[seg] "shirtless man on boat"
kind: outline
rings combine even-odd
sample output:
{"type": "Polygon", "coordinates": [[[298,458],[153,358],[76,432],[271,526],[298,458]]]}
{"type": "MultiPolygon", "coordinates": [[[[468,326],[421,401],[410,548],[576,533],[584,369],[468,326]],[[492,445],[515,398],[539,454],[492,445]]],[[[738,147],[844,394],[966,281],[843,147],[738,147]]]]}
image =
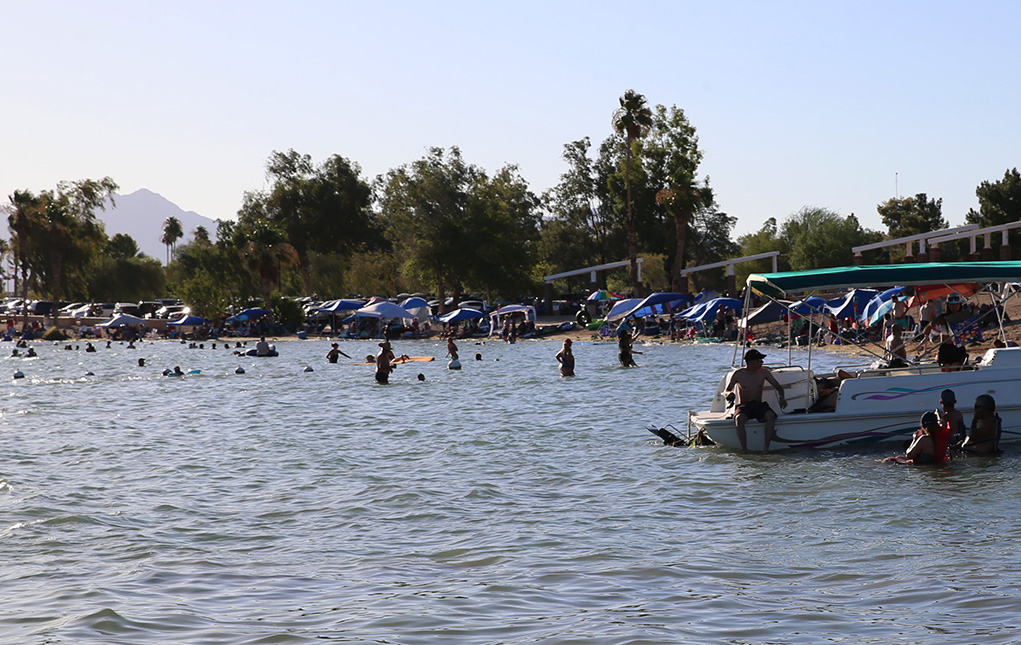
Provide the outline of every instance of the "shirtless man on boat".
{"type": "Polygon", "coordinates": [[[765,423],[763,452],[768,452],[770,442],[775,432],[776,413],[762,400],[764,386],[767,381],[776,391],[780,408],[786,408],[787,403],[783,393],[783,387],[763,364],[765,355],[754,349],[746,351],[744,358],[746,367],[736,370],[732,375],[724,391],[729,393],[736,389],[736,398],[735,421],[737,428],[737,434],[743,451],[747,451],[747,438],[745,426],[748,419],[752,418],[765,423]]]}

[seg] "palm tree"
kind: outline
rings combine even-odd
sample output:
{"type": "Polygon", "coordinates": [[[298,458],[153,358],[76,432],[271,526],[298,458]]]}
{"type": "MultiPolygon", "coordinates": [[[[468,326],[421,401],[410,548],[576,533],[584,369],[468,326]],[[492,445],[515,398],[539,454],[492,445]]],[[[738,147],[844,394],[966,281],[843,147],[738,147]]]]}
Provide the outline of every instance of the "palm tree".
{"type": "Polygon", "coordinates": [[[184,233],[182,223],[175,217],[171,216],[164,221],[163,228],[163,234],[160,239],[161,243],[165,244],[167,248],[167,265],[170,265],[171,252],[172,248],[176,248],[176,241],[183,237],[184,233]]]}
{"type": "Polygon", "coordinates": [[[631,194],[631,170],[632,148],[633,142],[647,134],[652,125],[652,112],[648,107],[644,96],[629,88],[619,100],[620,106],[613,114],[612,121],[615,131],[626,137],[625,164],[625,177],[627,208],[628,242],[631,276],[635,291],[638,296],[644,295],[642,287],[638,280],[637,257],[637,240],[631,194]]]}
{"type": "Polygon", "coordinates": [[[688,228],[692,214],[698,209],[708,206],[713,203],[713,194],[708,185],[698,185],[688,177],[682,181],[682,185],[671,182],[671,188],[660,190],[656,195],[656,201],[665,207],[668,213],[674,218],[675,224],[676,248],[674,266],[672,272],[671,289],[676,292],[683,291],[681,271],[683,270],[688,228]]]}

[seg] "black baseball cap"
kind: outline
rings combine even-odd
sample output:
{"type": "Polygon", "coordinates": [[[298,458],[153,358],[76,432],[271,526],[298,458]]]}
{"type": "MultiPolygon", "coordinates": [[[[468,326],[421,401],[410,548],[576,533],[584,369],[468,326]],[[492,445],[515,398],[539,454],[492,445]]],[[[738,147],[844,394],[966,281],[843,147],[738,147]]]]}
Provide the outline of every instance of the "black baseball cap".
{"type": "Polygon", "coordinates": [[[744,359],[746,363],[750,360],[762,360],[767,356],[755,349],[750,349],[744,355],[744,359]]]}

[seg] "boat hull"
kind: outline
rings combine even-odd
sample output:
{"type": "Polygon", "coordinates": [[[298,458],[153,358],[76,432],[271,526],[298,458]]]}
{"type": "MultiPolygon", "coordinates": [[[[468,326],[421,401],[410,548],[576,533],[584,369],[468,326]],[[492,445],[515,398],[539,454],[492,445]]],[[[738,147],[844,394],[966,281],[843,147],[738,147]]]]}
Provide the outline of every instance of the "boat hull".
{"type": "MultiPolygon", "coordinates": [[[[805,405],[790,413],[781,411],[774,396],[766,399],[779,414],[769,451],[795,448],[823,448],[872,445],[884,442],[904,442],[918,429],[921,414],[939,407],[941,391],[948,389],[953,390],[966,421],[970,424],[975,397],[987,393],[997,402],[996,410],[1002,421],[1001,443],[1021,440],[1021,348],[988,350],[980,368],[946,372],[934,365],[901,370],[864,370],[840,383],[834,407],[827,411],[809,411],[813,406],[805,405]]],[[[691,414],[691,423],[716,443],[735,450],[741,447],[731,409],[727,411],[722,389],[725,378],[718,388],[713,410],[691,414]]],[[[818,385],[810,371],[800,381],[793,372],[784,384],[786,392],[808,391],[806,398],[810,403],[818,400],[818,385]]],[[[752,420],[746,423],[747,449],[763,450],[766,424],[752,420]]]]}

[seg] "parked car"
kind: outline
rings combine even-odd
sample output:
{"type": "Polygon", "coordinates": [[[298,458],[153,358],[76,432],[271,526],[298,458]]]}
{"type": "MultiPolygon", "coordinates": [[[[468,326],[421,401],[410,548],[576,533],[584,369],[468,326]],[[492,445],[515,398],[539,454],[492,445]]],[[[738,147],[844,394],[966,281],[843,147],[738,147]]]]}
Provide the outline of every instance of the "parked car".
{"type": "Polygon", "coordinates": [[[164,305],[160,302],[156,301],[140,301],[137,306],[139,312],[135,315],[145,318],[152,318],[157,310],[164,305]]]}
{"type": "Polygon", "coordinates": [[[132,303],[125,303],[117,302],[113,314],[125,314],[135,316],[140,316],[138,304],[132,303]]]}
{"type": "Polygon", "coordinates": [[[163,319],[170,319],[179,318],[181,315],[190,313],[190,308],[182,305],[163,306],[154,313],[153,317],[163,319]]]}

